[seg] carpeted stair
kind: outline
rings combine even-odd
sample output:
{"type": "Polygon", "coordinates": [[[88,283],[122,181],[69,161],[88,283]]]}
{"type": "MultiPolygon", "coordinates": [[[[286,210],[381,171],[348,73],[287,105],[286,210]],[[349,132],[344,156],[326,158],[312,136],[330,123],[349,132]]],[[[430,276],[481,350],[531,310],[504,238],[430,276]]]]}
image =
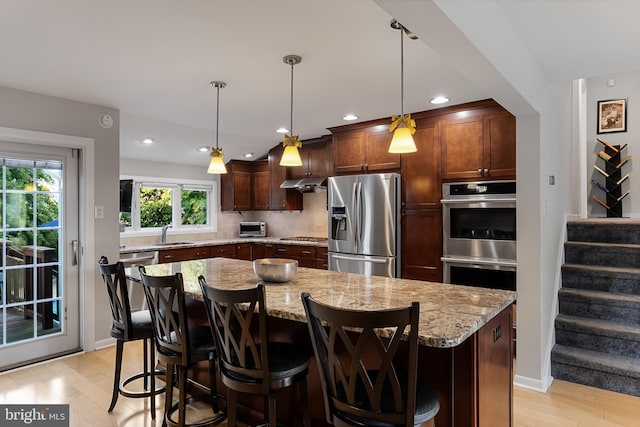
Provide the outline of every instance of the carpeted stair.
{"type": "Polygon", "coordinates": [[[559,292],[559,314],[555,322],[556,342],[551,355],[551,375],[556,378],[640,397],[640,221],[626,220],[601,220],[571,221],[567,225],[567,241],[565,245],[565,263],[562,268],[562,287],[559,292]]]}

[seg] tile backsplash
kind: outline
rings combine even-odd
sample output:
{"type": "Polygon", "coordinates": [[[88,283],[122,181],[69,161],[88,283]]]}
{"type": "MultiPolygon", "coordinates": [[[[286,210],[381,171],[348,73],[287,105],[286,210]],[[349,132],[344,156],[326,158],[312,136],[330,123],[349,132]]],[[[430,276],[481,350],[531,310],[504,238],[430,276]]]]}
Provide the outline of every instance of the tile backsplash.
{"type": "MultiPolygon", "coordinates": [[[[190,241],[234,238],[238,236],[238,223],[242,221],[263,221],[267,223],[267,237],[276,237],[306,236],[317,237],[328,237],[327,200],[327,193],[322,191],[317,193],[304,193],[303,198],[303,211],[259,211],[235,212],[218,212],[218,231],[214,233],[188,234],[180,235],[171,233],[167,241],[179,241],[183,240],[190,241]]],[[[121,244],[130,245],[141,245],[159,242],[159,233],[158,236],[121,238],[121,244]]]]}

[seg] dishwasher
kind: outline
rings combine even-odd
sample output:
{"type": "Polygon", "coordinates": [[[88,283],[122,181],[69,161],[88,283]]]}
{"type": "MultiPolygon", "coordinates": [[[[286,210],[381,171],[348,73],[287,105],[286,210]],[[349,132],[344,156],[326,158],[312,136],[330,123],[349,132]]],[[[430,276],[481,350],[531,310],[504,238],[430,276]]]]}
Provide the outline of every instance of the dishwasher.
{"type": "MultiPolygon", "coordinates": [[[[140,265],[152,265],[158,263],[158,251],[145,251],[141,252],[121,253],[118,261],[123,263],[125,268],[137,269],[140,265]]],[[[142,283],[132,280],[127,280],[127,289],[129,296],[130,307],[132,312],[148,309],[147,308],[146,300],[142,283]]]]}

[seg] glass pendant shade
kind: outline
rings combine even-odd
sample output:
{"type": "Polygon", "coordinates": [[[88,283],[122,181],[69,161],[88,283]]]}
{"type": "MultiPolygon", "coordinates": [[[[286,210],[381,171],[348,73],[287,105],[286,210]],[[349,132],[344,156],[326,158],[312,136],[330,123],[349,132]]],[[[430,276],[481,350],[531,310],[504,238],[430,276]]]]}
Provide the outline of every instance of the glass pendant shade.
{"type": "Polygon", "coordinates": [[[406,127],[399,127],[395,129],[388,151],[390,153],[400,154],[405,153],[412,153],[417,151],[415,143],[410,130],[406,127]]]}
{"type": "Polygon", "coordinates": [[[222,149],[212,148],[210,156],[211,158],[207,173],[212,174],[226,174],[227,172],[226,165],[225,167],[223,156],[222,149]]]}
{"type": "Polygon", "coordinates": [[[288,145],[284,147],[284,149],[280,163],[281,166],[302,166],[302,161],[298,149],[294,146],[288,145]]]}

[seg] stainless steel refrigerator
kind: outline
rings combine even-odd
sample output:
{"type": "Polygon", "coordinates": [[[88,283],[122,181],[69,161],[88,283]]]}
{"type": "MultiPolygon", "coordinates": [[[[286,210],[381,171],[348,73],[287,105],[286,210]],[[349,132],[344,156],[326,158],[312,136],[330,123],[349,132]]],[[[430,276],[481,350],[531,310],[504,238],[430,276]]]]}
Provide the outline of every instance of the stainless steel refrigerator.
{"type": "Polygon", "coordinates": [[[328,181],[328,252],[329,270],[379,276],[400,277],[400,203],[401,195],[400,188],[401,178],[400,174],[376,174],[330,177],[328,181]]]}

